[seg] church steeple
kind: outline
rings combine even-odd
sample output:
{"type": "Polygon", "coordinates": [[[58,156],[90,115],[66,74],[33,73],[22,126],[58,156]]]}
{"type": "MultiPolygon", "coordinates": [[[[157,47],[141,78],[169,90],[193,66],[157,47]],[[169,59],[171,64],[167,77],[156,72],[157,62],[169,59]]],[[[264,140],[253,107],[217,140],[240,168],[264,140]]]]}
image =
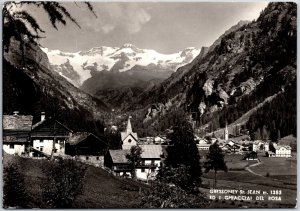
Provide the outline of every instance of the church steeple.
{"type": "Polygon", "coordinates": [[[132,132],[132,128],[130,119],[133,117],[129,116],[127,125],[126,130],[127,135],[128,134],[132,132]]]}
{"type": "Polygon", "coordinates": [[[227,120],[226,123],[224,131],[224,138],[226,142],[228,139],[228,133],[227,120]]]}

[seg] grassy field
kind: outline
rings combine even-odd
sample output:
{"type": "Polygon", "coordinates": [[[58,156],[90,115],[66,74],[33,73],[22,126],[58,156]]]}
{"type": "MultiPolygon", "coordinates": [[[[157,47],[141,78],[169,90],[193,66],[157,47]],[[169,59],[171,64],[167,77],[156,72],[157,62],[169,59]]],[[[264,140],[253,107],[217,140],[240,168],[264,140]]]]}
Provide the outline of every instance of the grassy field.
{"type": "MultiPolygon", "coordinates": [[[[73,208],[138,208],[139,199],[139,189],[148,188],[148,186],[144,184],[133,181],[129,179],[124,179],[116,177],[99,168],[88,166],[84,183],[85,184],[83,194],[77,198],[73,208]]],[[[48,160],[39,160],[9,156],[9,158],[5,158],[4,165],[5,165],[9,162],[20,162],[22,171],[25,175],[26,188],[30,195],[30,207],[34,208],[43,207],[42,203],[42,195],[40,185],[45,182],[47,182],[42,172],[42,166],[47,165],[48,160]]]]}
{"type": "MultiPolygon", "coordinates": [[[[285,207],[295,207],[296,203],[297,191],[296,160],[296,156],[295,155],[291,158],[278,158],[258,157],[261,161],[260,165],[249,167],[252,171],[263,176],[258,176],[253,174],[248,171],[240,169],[237,171],[232,168],[227,172],[218,172],[217,177],[217,189],[222,189],[254,190],[268,191],[273,190],[282,190],[281,201],[265,201],[257,202],[256,200],[249,202],[229,202],[220,201],[216,202],[218,205],[223,204],[223,208],[233,204],[240,207],[244,206],[253,208],[258,207],[274,208],[285,207]],[[270,175],[267,177],[267,172],[270,175]]],[[[228,165],[241,165],[241,155],[225,155],[225,159],[228,165]]],[[[213,171],[203,175],[203,183],[212,187],[214,176],[213,171]]],[[[256,161],[249,161],[248,165],[258,162],[256,161]]],[[[208,193],[208,189],[203,190],[208,193]]]]}
{"type": "Polygon", "coordinates": [[[296,167],[297,165],[295,157],[289,158],[280,158],[260,157],[261,162],[263,162],[259,165],[254,167],[249,168],[255,172],[264,176],[268,173],[270,174],[268,175],[296,175],[297,173],[296,167]]]}
{"type": "MultiPolygon", "coordinates": [[[[295,206],[297,193],[296,189],[297,185],[296,166],[296,157],[290,158],[275,158],[259,157],[262,162],[259,166],[250,167],[251,170],[262,175],[262,176],[255,175],[245,170],[245,167],[257,162],[258,161],[243,161],[241,155],[226,155],[225,159],[229,168],[229,172],[218,172],[217,177],[217,189],[255,190],[267,191],[274,190],[282,190],[282,199],[280,202],[274,201],[265,201],[261,202],[253,201],[249,202],[227,201],[222,200],[218,201],[213,201],[209,208],[234,208],[243,207],[258,208],[260,207],[277,208],[281,207],[286,208],[295,206]],[[269,172],[269,177],[265,177],[267,172],[269,172]]],[[[132,180],[115,177],[102,169],[91,166],[88,166],[84,183],[85,183],[83,194],[77,198],[73,208],[139,208],[139,190],[149,188],[149,186],[132,180]]],[[[19,162],[21,165],[21,169],[25,176],[26,186],[30,195],[30,207],[35,208],[43,207],[41,203],[43,202],[42,198],[40,185],[46,181],[42,171],[42,167],[47,165],[48,160],[39,160],[9,156],[5,156],[4,161],[4,167],[9,162],[19,162]]],[[[209,188],[213,186],[214,176],[213,172],[203,174],[203,183],[206,187],[201,190],[209,195],[209,188]]]]}

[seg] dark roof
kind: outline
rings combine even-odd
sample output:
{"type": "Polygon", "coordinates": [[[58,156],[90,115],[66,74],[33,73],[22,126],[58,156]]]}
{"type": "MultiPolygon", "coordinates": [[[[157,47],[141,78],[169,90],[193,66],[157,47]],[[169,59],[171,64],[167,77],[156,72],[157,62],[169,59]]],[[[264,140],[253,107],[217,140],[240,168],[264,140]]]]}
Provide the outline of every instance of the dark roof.
{"type": "Polygon", "coordinates": [[[109,150],[113,163],[128,163],[128,161],[126,157],[126,155],[130,153],[130,150],[109,150]]]}
{"type": "Polygon", "coordinates": [[[31,131],[32,123],[33,116],[29,115],[3,115],[3,130],[16,130],[31,131]]]}
{"type": "Polygon", "coordinates": [[[95,135],[91,133],[87,132],[75,132],[77,133],[72,133],[68,139],[65,141],[71,145],[75,145],[81,142],[90,136],[92,136],[96,139],[106,144],[105,142],[95,135]]]}
{"type": "Polygon", "coordinates": [[[32,126],[33,131],[35,129],[41,125],[42,125],[46,122],[50,121],[54,121],[60,125],[67,130],[71,132],[73,131],[58,121],[51,118],[48,118],[43,120],[39,122],[38,122],[32,126]]]}
{"type": "Polygon", "coordinates": [[[24,143],[28,142],[29,138],[28,140],[28,137],[24,137],[10,136],[3,136],[3,142],[6,143],[24,143]]]}

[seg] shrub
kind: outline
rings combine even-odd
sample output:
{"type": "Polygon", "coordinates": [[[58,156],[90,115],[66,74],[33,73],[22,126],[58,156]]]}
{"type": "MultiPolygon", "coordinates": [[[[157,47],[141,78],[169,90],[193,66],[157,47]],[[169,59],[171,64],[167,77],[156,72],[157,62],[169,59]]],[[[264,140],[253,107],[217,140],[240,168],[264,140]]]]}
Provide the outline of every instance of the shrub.
{"type": "Polygon", "coordinates": [[[71,160],[66,160],[60,159],[57,161],[50,161],[49,165],[48,165],[42,169],[47,178],[47,183],[42,185],[43,195],[44,201],[46,202],[45,206],[48,208],[71,208],[73,203],[77,196],[81,194],[83,189],[83,181],[86,171],[86,167],[81,163],[71,160]]]}
{"type": "Polygon", "coordinates": [[[8,166],[4,167],[3,172],[3,206],[4,208],[13,207],[21,207],[26,208],[27,206],[28,197],[25,186],[25,179],[17,164],[8,164],[8,166]]]}

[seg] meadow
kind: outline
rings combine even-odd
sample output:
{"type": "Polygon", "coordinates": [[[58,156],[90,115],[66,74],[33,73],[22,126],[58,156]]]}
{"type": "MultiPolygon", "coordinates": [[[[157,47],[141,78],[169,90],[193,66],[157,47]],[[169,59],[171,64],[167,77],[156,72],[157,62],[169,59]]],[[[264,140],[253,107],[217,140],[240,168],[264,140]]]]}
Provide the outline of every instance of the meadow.
{"type": "MultiPolygon", "coordinates": [[[[217,174],[217,189],[225,189],[250,190],[259,190],[263,191],[282,190],[281,201],[270,201],[266,200],[262,201],[258,201],[254,200],[250,202],[234,202],[235,205],[251,207],[251,208],[260,207],[272,208],[289,207],[293,208],[296,204],[297,190],[296,161],[296,154],[294,154],[292,158],[270,158],[262,156],[259,156],[260,164],[252,167],[250,166],[258,161],[241,161],[241,155],[224,155],[229,169],[228,173],[220,171],[217,174]],[[245,169],[235,168],[243,164],[259,176],[254,174],[245,169]]],[[[203,175],[203,184],[212,187],[214,182],[214,172],[210,172],[203,175]]],[[[226,207],[229,202],[218,201],[226,207]]],[[[208,192],[208,190],[203,189],[203,191],[208,192]]]]}

